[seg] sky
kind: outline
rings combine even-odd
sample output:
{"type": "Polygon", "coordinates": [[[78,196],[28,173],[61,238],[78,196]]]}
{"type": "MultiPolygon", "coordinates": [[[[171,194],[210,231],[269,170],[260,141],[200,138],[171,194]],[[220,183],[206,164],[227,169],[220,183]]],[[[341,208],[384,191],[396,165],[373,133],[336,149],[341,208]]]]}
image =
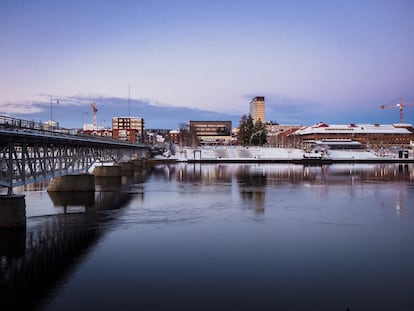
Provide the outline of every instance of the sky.
{"type": "Polygon", "coordinates": [[[89,103],[94,100],[98,108],[97,119],[102,124],[109,125],[111,117],[131,115],[145,118],[146,127],[159,128],[177,128],[179,123],[210,117],[233,120],[236,124],[241,116],[249,113],[249,101],[256,96],[266,96],[266,120],[287,124],[300,124],[309,125],[322,121],[328,123],[399,123],[399,108],[380,109],[380,105],[397,105],[401,96],[407,105],[404,110],[404,123],[414,123],[414,0],[259,0],[255,1],[235,0],[87,0],[2,0],[0,6],[0,114],[29,120],[48,121],[51,115],[62,127],[79,127],[84,122],[91,123],[92,113],[89,103]]]}

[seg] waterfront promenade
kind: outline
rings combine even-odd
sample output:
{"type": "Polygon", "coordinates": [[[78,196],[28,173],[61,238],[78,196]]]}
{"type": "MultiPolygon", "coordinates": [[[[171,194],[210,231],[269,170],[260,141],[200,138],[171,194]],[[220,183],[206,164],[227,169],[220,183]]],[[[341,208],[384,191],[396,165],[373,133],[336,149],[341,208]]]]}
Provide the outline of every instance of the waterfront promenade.
{"type": "Polygon", "coordinates": [[[303,149],[291,148],[257,147],[227,146],[216,146],[218,147],[177,148],[173,154],[168,152],[154,157],[155,161],[190,162],[201,162],[252,163],[268,162],[275,163],[297,163],[301,164],[312,163],[339,163],[343,162],[358,163],[414,163],[414,154],[413,150],[401,149],[378,150],[360,149],[339,150],[309,151],[305,152],[303,149]]]}

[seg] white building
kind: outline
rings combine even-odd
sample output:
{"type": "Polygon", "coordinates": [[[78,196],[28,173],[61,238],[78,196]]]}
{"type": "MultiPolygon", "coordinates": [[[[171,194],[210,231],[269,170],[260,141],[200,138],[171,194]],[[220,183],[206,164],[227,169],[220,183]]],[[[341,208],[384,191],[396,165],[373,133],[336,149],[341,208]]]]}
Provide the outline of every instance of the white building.
{"type": "Polygon", "coordinates": [[[297,138],[301,141],[308,140],[335,140],[346,139],[359,142],[372,147],[391,146],[410,146],[410,145],[414,139],[414,130],[411,124],[393,124],[389,125],[373,124],[328,124],[321,122],[312,126],[305,126],[292,133],[291,136],[297,138]]]}

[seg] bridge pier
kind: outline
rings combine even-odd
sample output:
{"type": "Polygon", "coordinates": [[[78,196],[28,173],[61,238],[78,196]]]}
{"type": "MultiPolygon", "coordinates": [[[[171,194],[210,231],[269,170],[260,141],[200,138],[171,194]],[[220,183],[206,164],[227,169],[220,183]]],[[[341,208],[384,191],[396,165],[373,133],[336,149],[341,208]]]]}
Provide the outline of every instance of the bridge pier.
{"type": "Polygon", "coordinates": [[[123,162],[119,164],[121,168],[121,174],[122,176],[126,176],[133,175],[134,169],[134,164],[131,160],[130,162],[123,162]]]}
{"type": "Polygon", "coordinates": [[[97,177],[119,177],[122,175],[121,172],[121,167],[117,165],[113,165],[115,166],[96,166],[94,169],[93,174],[97,177]]]}
{"type": "Polygon", "coordinates": [[[79,174],[75,175],[66,175],[52,179],[47,189],[48,192],[61,191],[73,191],[78,192],[95,191],[95,182],[94,175],[88,174],[79,174]]]}
{"type": "Polygon", "coordinates": [[[139,168],[140,168],[147,165],[147,158],[138,158],[133,160],[132,161],[132,162],[134,166],[134,167],[139,168]]]}
{"type": "Polygon", "coordinates": [[[122,182],[122,175],[121,166],[117,165],[112,165],[114,166],[96,166],[94,169],[93,173],[95,176],[96,183],[98,191],[102,190],[103,189],[114,189],[119,188],[122,182]]]}
{"type": "Polygon", "coordinates": [[[26,227],[26,214],[25,195],[0,195],[0,228],[11,228],[26,227]]]}

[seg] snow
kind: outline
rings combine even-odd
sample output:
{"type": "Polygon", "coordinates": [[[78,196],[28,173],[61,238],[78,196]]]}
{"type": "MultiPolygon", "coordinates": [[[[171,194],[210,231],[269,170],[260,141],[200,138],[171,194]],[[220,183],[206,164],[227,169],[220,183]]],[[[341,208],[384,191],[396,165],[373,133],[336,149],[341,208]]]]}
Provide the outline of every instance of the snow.
{"type": "Polygon", "coordinates": [[[401,124],[397,126],[394,124],[390,125],[370,124],[351,124],[347,125],[341,124],[333,124],[329,125],[320,123],[313,126],[305,127],[298,130],[293,135],[306,135],[310,134],[333,133],[338,133],[379,134],[412,134],[408,128],[413,126],[410,124],[401,124]]]}
{"type": "MultiPolygon", "coordinates": [[[[177,148],[175,155],[171,155],[167,157],[157,156],[156,159],[164,159],[175,160],[183,162],[190,160],[225,160],[229,161],[233,160],[242,161],[240,160],[252,161],[256,160],[261,161],[271,160],[278,161],[299,160],[303,159],[305,153],[303,149],[285,148],[259,147],[225,146],[218,147],[201,147],[193,149],[188,147],[182,148],[177,148]]],[[[339,160],[372,160],[393,159],[398,157],[398,153],[390,151],[378,153],[373,150],[362,149],[353,149],[349,150],[326,150],[324,159],[339,160]]],[[[412,151],[410,151],[410,158],[412,158],[412,151]]]]}

